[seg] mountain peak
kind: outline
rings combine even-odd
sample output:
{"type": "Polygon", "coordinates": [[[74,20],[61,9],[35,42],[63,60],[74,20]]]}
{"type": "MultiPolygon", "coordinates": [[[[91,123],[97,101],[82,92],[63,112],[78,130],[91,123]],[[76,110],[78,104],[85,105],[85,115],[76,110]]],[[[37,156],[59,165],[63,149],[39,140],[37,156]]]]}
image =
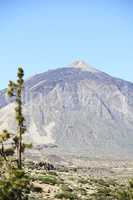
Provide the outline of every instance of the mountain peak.
{"type": "Polygon", "coordinates": [[[95,73],[93,72],[98,72],[98,70],[94,68],[90,65],[84,61],[82,60],[77,60],[73,62],[71,62],[73,63],[69,65],[74,68],[78,68],[82,70],[89,71],[95,73]]]}

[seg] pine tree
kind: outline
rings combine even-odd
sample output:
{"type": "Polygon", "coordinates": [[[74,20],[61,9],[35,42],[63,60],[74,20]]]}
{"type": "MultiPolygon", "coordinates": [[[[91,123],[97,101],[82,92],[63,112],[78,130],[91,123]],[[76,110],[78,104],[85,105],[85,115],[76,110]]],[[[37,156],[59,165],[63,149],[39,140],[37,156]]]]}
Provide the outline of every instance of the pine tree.
{"type": "Polygon", "coordinates": [[[3,130],[0,134],[0,169],[1,167],[0,174],[0,200],[27,200],[27,191],[29,191],[30,187],[30,182],[29,178],[26,174],[23,167],[22,157],[22,153],[23,153],[26,147],[31,147],[31,144],[24,144],[23,141],[23,134],[24,134],[26,130],[25,121],[23,114],[23,104],[22,99],[24,86],[24,82],[23,78],[24,76],[24,72],[22,68],[18,68],[17,78],[17,82],[9,81],[8,89],[7,92],[9,97],[11,97],[15,98],[16,104],[15,110],[16,114],[16,119],[17,129],[16,133],[13,134],[7,131],[8,130],[3,130]],[[16,155],[17,152],[17,157],[16,155]]]}
{"type": "Polygon", "coordinates": [[[17,83],[15,83],[11,81],[9,81],[8,90],[8,96],[11,97],[15,97],[16,101],[16,109],[15,107],[16,114],[17,130],[17,134],[14,138],[14,140],[17,150],[17,156],[18,168],[21,169],[22,167],[22,154],[24,150],[25,145],[22,142],[22,137],[26,130],[26,126],[24,124],[25,120],[22,111],[22,94],[24,87],[24,82],[23,78],[24,76],[24,72],[22,68],[18,68],[18,72],[17,74],[18,80],[17,78],[17,83]]]}

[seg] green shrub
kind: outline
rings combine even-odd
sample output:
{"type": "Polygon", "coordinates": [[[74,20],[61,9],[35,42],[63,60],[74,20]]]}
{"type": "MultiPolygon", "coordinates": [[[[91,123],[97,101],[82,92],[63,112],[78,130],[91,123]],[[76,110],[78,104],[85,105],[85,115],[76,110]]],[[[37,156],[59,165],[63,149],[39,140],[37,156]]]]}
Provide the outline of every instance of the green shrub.
{"type": "Polygon", "coordinates": [[[78,198],[76,194],[74,193],[69,192],[65,191],[63,193],[63,191],[55,195],[55,198],[60,199],[65,199],[74,200],[78,200],[78,198]]]}
{"type": "Polygon", "coordinates": [[[49,173],[47,174],[54,176],[58,176],[57,172],[53,171],[50,171],[46,173],[49,173]]]}
{"type": "Polygon", "coordinates": [[[19,199],[27,200],[28,198],[28,194],[30,191],[30,181],[28,175],[27,177],[23,170],[19,170],[15,169],[13,171],[12,169],[8,175],[7,173],[5,177],[0,179],[0,200],[21,200],[19,199]]]}
{"type": "Polygon", "coordinates": [[[58,179],[54,176],[48,175],[41,175],[37,177],[37,180],[41,181],[43,183],[47,184],[54,185],[58,183],[58,179]]]}

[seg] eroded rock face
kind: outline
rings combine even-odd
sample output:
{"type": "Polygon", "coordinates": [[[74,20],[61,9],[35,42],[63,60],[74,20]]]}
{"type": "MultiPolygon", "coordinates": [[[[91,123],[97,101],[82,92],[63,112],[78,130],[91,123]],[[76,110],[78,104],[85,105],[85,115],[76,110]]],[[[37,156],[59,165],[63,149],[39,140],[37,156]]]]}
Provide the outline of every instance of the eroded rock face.
{"type": "MultiPolygon", "coordinates": [[[[30,139],[35,146],[42,146],[42,149],[49,146],[52,147],[50,151],[64,152],[76,154],[96,156],[114,157],[121,156],[131,156],[133,153],[133,84],[129,82],[114,78],[93,68],[81,61],[76,61],[70,66],[63,68],[53,70],[40,74],[34,76],[25,82],[24,107],[28,128],[27,135],[27,139],[30,139]]],[[[8,127],[13,131],[15,124],[13,117],[14,113],[13,108],[14,103],[10,103],[5,101],[4,93],[3,90],[0,94],[0,106],[3,107],[0,112],[0,127],[3,129],[8,127]]]]}

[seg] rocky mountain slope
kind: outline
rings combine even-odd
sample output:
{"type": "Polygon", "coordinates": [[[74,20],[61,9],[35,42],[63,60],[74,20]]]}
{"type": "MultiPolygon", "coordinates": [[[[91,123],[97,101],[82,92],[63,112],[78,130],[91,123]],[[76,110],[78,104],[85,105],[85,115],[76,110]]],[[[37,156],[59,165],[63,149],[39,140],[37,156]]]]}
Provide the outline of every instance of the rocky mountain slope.
{"type": "MultiPolygon", "coordinates": [[[[25,84],[24,102],[24,106],[26,121],[28,127],[27,132],[27,139],[33,142],[34,147],[41,150],[45,148],[51,152],[68,153],[79,155],[84,155],[92,157],[96,156],[97,157],[132,157],[133,151],[133,84],[129,82],[120,79],[114,78],[105,73],[93,68],[82,61],[77,61],[66,67],[48,71],[34,76],[27,80],[25,84]]],[[[0,92],[0,104],[1,108],[0,113],[0,129],[6,128],[8,127],[12,132],[15,128],[14,113],[14,102],[9,102],[5,95],[5,90],[0,92]]]]}

